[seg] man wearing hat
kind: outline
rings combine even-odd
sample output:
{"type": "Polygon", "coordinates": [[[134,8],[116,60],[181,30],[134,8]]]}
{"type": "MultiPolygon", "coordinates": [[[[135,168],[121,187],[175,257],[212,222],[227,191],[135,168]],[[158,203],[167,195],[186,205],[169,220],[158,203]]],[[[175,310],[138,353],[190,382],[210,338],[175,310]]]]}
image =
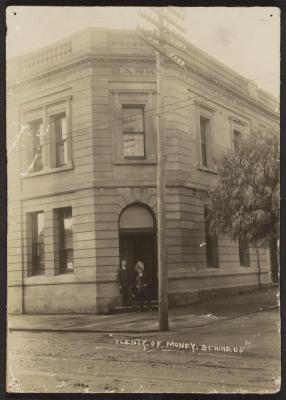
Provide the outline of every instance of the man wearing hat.
{"type": "Polygon", "coordinates": [[[139,260],[136,264],[135,267],[136,277],[135,281],[136,293],[136,298],[140,303],[140,307],[141,311],[143,308],[143,304],[145,300],[147,301],[149,306],[151,306],[150,295],[150,283],[148,279],[148,277],[145,271],[144,270],[144,266],[143,262],[139,260]]]}

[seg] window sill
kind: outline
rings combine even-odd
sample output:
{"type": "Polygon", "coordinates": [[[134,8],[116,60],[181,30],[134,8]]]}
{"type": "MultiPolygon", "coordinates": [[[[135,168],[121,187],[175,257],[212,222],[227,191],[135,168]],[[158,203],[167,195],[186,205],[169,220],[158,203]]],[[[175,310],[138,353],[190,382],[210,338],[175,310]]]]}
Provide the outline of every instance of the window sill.
{"type": "Polygon", "coordinates": [[[74,272],[74,270],[67,270],[65,271],[61,271],[56,275],[61,275],[61,276],[69,274],[73,274],[74,272]]]}
{"type": "Polygon", "coordinates": [[[206,167],[202,165],[198,164],[197,167],[198,170],[210,173],[217,175],[218,173],[218,171],[216,169],[208,167],[206,167]]]}
{"type": "Polygon", "coordinates": [[[27,277],[24,278],[24,284],[29,286],[30,285],[34,286],[32,285],[59,284],[72,283],[76,282],[76,278],[74,273],[69,273],[67,274],[44,275],[34,275],[27,277]]]}
{"type": "Polygon", "coordinates": [[[28,276],[29,277],[40,277],[45,276],[45,272],[44,271],[42,272],[35,272],[28,276]]]}
{"type": "Polygon", "coordinates": [[[40,171],[34,172],[32,172],[23,177],[23,179],[31,178],[32,177],[45,175],[63,171],[69,170],[73,169],[73,166],[72,161],[70,161],[64,166],[52,168],[47,168],[40,171]]]}
{"type": "Polygon", "coordinates": [[[155,160],[137,159],[127,159],[125,160],[118,160],[114,161],[114,164],[117,165],[157,165],[157,161],[155,160]]]}
{"type": "MultiPolygon", "coordinates": [[[[250,275],[256,275],[259,273],[256,264],[247,268],[236,267],[228,268],[220,267],[222,268],[194,268],[191,270],[184,270],[170,271],[169,275],[169,279],[197,278],[206,277],[210,277],[237,276],[241,275],[245,276],[250,275]]],[[[261,268],[260,274],[268,274],[269,272],[268,268],[261,268]]]]}

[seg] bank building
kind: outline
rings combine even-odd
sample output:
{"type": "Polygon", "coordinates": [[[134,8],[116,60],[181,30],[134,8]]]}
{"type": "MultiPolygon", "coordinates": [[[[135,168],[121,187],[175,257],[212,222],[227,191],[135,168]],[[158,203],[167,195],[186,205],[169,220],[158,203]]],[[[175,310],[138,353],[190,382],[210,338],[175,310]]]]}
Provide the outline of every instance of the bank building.
{"type": "MultiPolygon", "coordinates": [[[[88,28],[50,45],[7,61],[7,139],[8,161],[8,310],[12,313],[107,313],[121,303],[117,277],[121,259],[125,259],[129,265],[134,265],[138,259],[142,260],[151,279],[153,299],[157,297],[157,150],[156,127],[156,53],[133,30],[116,30],[101,28],[88,28]]],[[[164,132],[166,144],[166,228],[169,299],[170,305],[183,304],[212,296],[229,294],[269,285],[275,278],[271,272],[268,249],[251,247],[245,242],[237,242],[225,237],[211,237],[205,222],[206,209],[201,195],[218,180],[214,161],[225,151],[234,151],[240,136],[256,129],[279,129],[279,100],[257,86],[254,80],[248,80],[190,43],[187,50],[191,58],[187,72],[169,60],[165,65],[165,104],[170,104],[164,111],[164,132]]]]}

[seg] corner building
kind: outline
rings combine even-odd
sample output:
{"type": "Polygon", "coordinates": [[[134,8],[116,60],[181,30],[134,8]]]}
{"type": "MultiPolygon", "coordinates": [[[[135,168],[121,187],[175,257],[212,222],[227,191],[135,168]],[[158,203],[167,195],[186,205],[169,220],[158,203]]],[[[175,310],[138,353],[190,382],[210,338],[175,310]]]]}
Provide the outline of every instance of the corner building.
{"type": "MultiPolygon", "coordinates": [[[[156,183],[157,155],[156,132],[156,64],[154,52],[132,31],[89,28],[51,45],[9,61],[7,67],[8,226],[8,308],[11,313],[98,313],[108,311],[120,303],[117,277],[120,261],[124,257],[131,266],[141,257],[152,280],[153,298],[157,293],[157,216],[156,183]]],[[[205,221],[205,209],[201,197],[208,186],[216,184],[217,176],[213,160],[225,151],[235,149],[239,136],[253,129],[279,128],[278,100],[251,82],[190,44],[188,49],[193,63],[186,73],[170,62],[166,61],[165,104],[171,104],[164,109],[167,162],[167,229],[166,233],[170,304],[184,304],[215,293],[223,295],[270,284],[271,274],[267,249],[250,248],[246,243],[237,243],[224,237],[210,238],[205,221]]]]}

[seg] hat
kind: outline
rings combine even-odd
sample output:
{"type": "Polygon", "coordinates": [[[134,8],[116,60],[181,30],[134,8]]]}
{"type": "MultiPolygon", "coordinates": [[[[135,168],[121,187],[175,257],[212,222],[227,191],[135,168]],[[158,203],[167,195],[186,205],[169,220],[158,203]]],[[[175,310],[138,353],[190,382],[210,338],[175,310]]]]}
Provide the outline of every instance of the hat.
{"type": "Polygon", "coordinates": [[[137,272],[140,270],[144,271],[144,266],[143,262],[139,261],[138,261],[135,266],[136,273],[137,272]]]}

